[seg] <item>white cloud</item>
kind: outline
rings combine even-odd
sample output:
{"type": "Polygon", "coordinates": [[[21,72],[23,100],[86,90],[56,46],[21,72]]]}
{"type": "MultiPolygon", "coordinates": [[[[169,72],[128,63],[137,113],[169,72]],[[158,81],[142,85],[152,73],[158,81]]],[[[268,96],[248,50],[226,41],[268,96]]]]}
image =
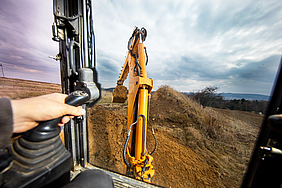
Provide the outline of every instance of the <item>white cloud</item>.
{"type": "Polygon", "coordinates": [[[50,1],[23,0],[19,1],[10,1],[4,0],[0,2],[1,11],[0,16],[1,20],[0,23],[0,58],[5,67],[5,76],[10,77],[15,77],[24,79],[28,79],[51,82],[49,81],[60,83],[59,74],[59,68],[58,63],[48,57],[48,56],[57,54],[58,50],[58,44],[52,41],[51,30],[51,26],[53,21],[52,8],[52,2],[50,1]]]}
{"type": "MultiPolygon", "coordinates": [[[[242,0],[236,1],[210,0],[190,1],[181,0],[175,1],[164,0],[152,1],[147,0],[133,1],[123,0],[119,1],[101,0],[93,0],[94,26],[96,41],[97,66],[99,73],[99,79],[104,87],[114,86],[127,52],[127,42],[132,33],[134,26],[145,27],[149,33],[145,44],[149,55],[148,76],[154,79],[156,88],[163,84],[172,84],[177,90],[187,91],[199,89],[208,85],[218,85],[223,91],[242,92],[249,92],[250,82],[254,85],[250,91],[268,94],[277,69],[282,48],[282,3],[278,0],[265,1],[261,0],[246,1],[242,0]],[[257,67],[262,68],[260,63],[267,61],[273,67],[264,72],[265,81],[254,82],[254,77],[244,78],[248,74],[253,75],[251,71],[259,71],[257,67]]],[[[2,0],[0,7],[7,7],[0,12],[0,20],[1,32],[12,33],[8,38],[0,37],[0,50],[4,49],[7,55],[0,54],[1,61],[8,59],[7,53],[19,53],[15,55],[30,60],[30,64],[25,62],[21,65],[28,69],[32,66],[39,71],[46,70],[50,71],[50,75],[58,74],[58,63],[45,58],[49,55],[56,55],[58,47],[56,43],[51,41],[51,25],[53,20],[52,1],[48,0],[40,1],[18,1],[12,6],[8,6],[12,1],[2,0]]]]}

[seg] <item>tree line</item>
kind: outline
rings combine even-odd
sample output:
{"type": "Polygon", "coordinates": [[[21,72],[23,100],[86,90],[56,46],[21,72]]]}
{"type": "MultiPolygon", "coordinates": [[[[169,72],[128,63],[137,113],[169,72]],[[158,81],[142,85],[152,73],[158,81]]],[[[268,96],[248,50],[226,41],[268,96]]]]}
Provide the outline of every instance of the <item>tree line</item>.
{"type": "Polygon", "coordinates": [[[263,100],[245,100],[243,97],[242,99],[224,100],[223,96],[222,96],[216,92],[219,90],[219,87],[214,86],[210,86],[201,90],[194,92],[189,93],[188,96],[193,100],[200,103],[202,106],[207,107],[211,107],[224,109],[237,110],[252,112],[259,113],[264,113],[266,109],[268,102],[269,101],[263,100]]]}

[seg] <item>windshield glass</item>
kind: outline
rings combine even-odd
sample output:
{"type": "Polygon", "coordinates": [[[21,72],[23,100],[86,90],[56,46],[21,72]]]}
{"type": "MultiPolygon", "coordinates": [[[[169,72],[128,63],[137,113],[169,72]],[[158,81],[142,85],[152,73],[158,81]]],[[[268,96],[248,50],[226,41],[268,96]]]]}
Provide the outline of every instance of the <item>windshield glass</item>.
{"type": "MultiPolygon", "coordinates": [[[[146,40],[142,42],[146,48],[147,72],[148,77],[153,79],[153,86],[148,105],[146,140],[146,152],[153,157],[152,165],[154,170],[153,183],[165,187],[239,187],[247,169],[271,93],[281,56],[282,5],[280,1],[215,1],[125,1],[94,0],[93,7],[96,59],[99,82],[102,86],[102,97],[94,107],[88,109],[88,147],[90,164],[122,174],[126,173],[123,150],[128,132],[128,120],[132,112],[128,110],[128,99],[124,104],[112,103],[112,94],[128,54],[128,43],[135,26],[146,28],[146,40]]],[[[53,5],[51,0],[38,1],[9,1],[5,0],[0,2],[0,96],[17,99],[57,92],[61,92],[60,63],[53,60],[58,52],[58,43],[52,42],[53,5]],[[15,80],[19,78],[25,80],[40,81],[35,83],[15,80]]],[[[138,67],[139,57],[135,56],[133,64],[138,67]]],[[[129,89],[131,83],[127,80],[122,84],[129,89]]],[[[141,73],[140,69],[133,67],[135,72],[141,73]]]]}

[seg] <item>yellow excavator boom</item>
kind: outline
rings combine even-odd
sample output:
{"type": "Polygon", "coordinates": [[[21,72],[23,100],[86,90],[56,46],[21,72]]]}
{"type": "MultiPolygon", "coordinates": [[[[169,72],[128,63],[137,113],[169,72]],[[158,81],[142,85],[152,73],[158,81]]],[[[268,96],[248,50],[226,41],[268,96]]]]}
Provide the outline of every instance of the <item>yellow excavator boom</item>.
{"type": "Polygon", "coordinates": [[[126,174],[146,182],[151,182],[154,175],[154,170],[152,164],[153,157],[148,152],[146,148],[147,135],[148,113],[149,99],[153,86],[153,81],[151,78],[147,78],[147,74],[146,67],[148,58],[146,58],[146,49],[143,43],[146,40],[147,32],[145,28],[138,29],[136,26],[128,43],[128,54],[122,70],[118,80],[116,89],[113,92],[113,102],[118,102],[117,97],[122,95],[116,94],[122,90],[120,89],[128,75],[129,79],[128,98],[128,119],[127,126],[128,134],[124,149],[124,159],[126,166],[126,174]]]}

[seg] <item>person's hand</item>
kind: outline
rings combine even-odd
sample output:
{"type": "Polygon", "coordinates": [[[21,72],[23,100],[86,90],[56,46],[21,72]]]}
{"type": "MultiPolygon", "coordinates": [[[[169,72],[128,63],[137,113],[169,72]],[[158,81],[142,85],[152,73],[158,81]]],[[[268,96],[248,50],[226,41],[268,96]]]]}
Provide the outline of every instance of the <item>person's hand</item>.
{"type": "Polygon", "coordinates": [[[11,102],[13,114],[13,132],[16,133],[24,132],[33,128],[37,126],[40,121],[45,121],[57,118],[63,116],[63,117],[59,126],[61,126],[68,122],[72,118],[75,116],[80,116],[85,114],[85,110],[80,107],[76,107],[65,104],[65,99],[67,95],[55,93],[53,94],[45,95],[37,97],[17,100],[12,100],[11,102]]]}

